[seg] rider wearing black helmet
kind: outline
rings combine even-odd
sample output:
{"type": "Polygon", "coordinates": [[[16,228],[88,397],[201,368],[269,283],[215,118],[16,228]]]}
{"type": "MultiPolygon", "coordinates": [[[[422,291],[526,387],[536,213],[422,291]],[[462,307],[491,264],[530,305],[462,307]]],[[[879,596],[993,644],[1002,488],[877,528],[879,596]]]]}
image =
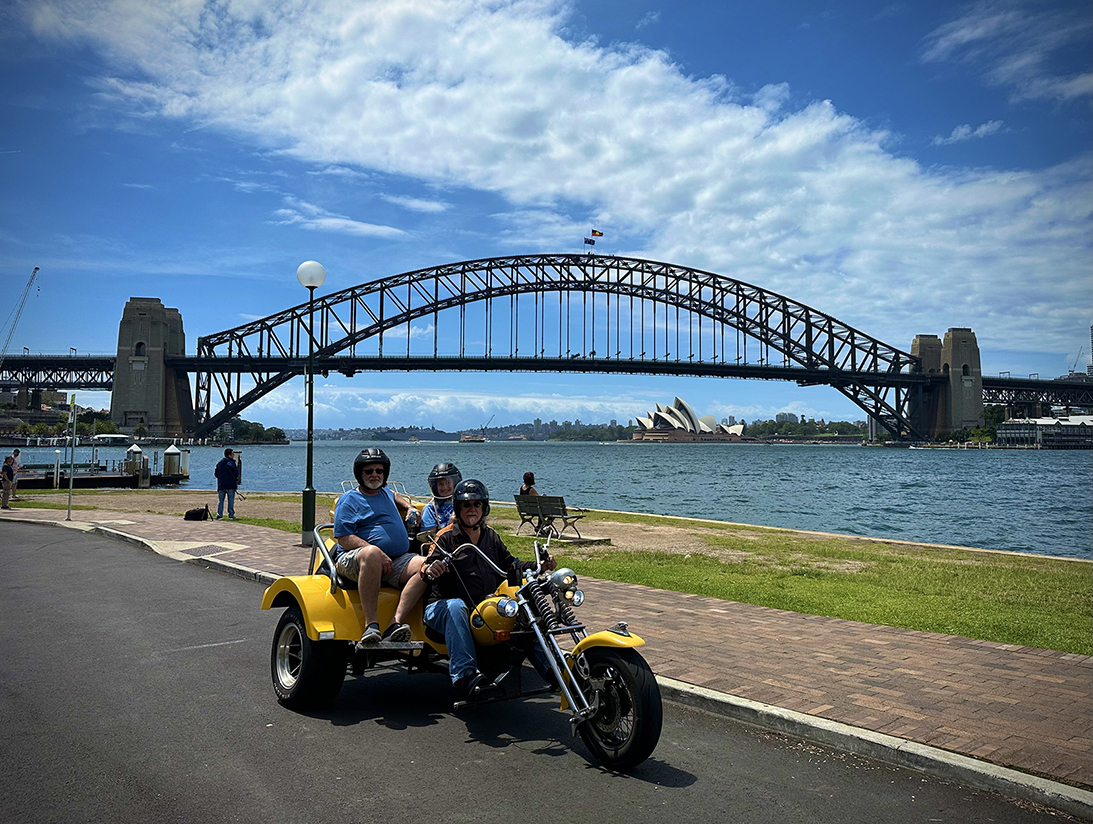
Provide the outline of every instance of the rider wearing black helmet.
{"type": "Polygon", "coordinates": [[[453,491],[463,478],[455,463],[443,462],[434,466],[428,477],[428,484],[434,498],[422,511],[421,533],[434,534],[440,529],[447,526],[451,519],[454,510],[452,501],[453,491]]]}
{"type": "MultiPolygon", "coordinates": [[[[444,634],[449,654],[449,674],[455,686],[475,694],[484,677],[478,671],[476,654],[469,623],[469,613],[501,583],[502,578],[482,558],[477,552],[465,550],[453,562],[446,563],[438,551],[431,554],[422,570],[422,578],[430,581],[425,600],[424,618],[426,625],[444,634]]],[[[534,568],[535,562],[521,562],[510,553],[497,534],[485,521],[490,509],[488,490],[482,481],[467,479],[456,485],[454,493],[454,516],[450,528],[440,532],[436,542],[438,547],[450,553],[463,544],[473,543],[502,570],[534,568]]],[[[548,557],[545,568],[554,569],[555,561],[548,557]]]]}
{"type": "Polygon", "coordinates": [[[406,641],[411,637],[410,627],[404,623],[405,616],[421,594],[416,595],[409,602],[406,592],[400,599],[391,625],[381,634],[378,622],[378,598],[380,586],[402,587],[417,575],[423,563],[421,556],[410,553],[405,520],[414,510],[409,500],[386,487],[391,461],[380,448],[363,449],[354,461],[353,471],[359,487],[339,497],[335,508],[334,535],[338,543],[335,556],[335,566],[338,573],[357,582],[366,627],[359,644],[372,646],[381,640],[406,641]]]}

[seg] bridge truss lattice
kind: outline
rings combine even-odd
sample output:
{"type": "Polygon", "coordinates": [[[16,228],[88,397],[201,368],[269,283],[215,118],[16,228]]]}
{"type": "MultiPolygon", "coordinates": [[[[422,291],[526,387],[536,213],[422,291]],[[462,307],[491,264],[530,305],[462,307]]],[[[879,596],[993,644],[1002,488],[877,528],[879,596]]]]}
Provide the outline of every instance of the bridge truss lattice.
{"type": "Polygon", "coordinates": [[[314,341],[315,372],[354,374],[366,370],[457,370],[630,373],[790,379],[804,385],[827,384],[835,387],[898,438],[922,437],[907,412],[913,395],[932,379],[917,372],[918,359],[826,314],[774,292],[710,272],[650,260],[581,254],[545,254],[480,259],[427,268],[356,286],[314,299],[314,329],[307,303],[198,340],[196,359],[171,358],[173,367],[197,371],[195,406],[199,435],[207,433],[267,393],[306,370],[309,342],[314,341]],[[213,413],[214,394],[222,407],[213,413]]]}

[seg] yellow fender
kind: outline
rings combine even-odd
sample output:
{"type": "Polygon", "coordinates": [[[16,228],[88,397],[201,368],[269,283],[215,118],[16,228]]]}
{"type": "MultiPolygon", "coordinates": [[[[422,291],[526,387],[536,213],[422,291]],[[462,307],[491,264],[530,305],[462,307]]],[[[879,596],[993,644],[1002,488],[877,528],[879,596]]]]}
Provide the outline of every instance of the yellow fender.
{"type": "MultiPolygon", "coordinates": [[[[587,636],[574,646],[569,658],[575,659],[592,647],[609,647],[618,648],[637,647],[645,645],[645,641],[639,636],[633,634],[625,635],[610,631],[600,631],[587,636]]],[[[563,692],[561,696],[559,709],[564,711],[570,706],[563,692]]],[[[568,674],[562,671],[568,684],[568,674]]]]}
{"type": "Polygon", "coordinates": [[[575,658],[589,648],[598,646],[619,648],[644,646],[646,642],[639,636],[634,634],[624,635],[610,631],[600,631],[587,636],[577,643],[570,654],[575,658]]]}
{"type": "Polygon", "coordinates": [[[326,640],[358,640],[362,631],[357,613],[360,599],[354,598],[351,603],[348,591],[339,589],[331,595],[329,578],[325,576],[288,576],[277,579],[263,594],[262,609],[268,609],[298,605],[302,612],[308,637],[313,641],[326,640]]]}

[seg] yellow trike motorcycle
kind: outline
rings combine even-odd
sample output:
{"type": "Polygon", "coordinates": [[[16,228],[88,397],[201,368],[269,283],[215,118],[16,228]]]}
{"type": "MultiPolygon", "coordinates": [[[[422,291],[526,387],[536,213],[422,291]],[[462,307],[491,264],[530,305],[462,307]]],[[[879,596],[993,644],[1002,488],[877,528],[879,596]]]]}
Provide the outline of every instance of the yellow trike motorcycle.
{"type": "MultiPolygon", "coordinates": [[[[545,570],[549,543],[535,543],[536,567],[526,570],[501,570],[472,543],[443,554],[449,561],[463,552],[478,552],[504,580],[469,616],[480,670],[489,678],[489,689],[456,702],[454,709],[557,691],[562,711],[568,711],[573,731],[579,734],[597,762],[613,770],[626,770],[644,761],[657,746],[662,726],[662,702],[655,676],[636,648],[646,643],[621,622],[606,630],[589,634],[573,610],[585,600],[575,575],[570,569],[545,570]],[[531,657],[548,684],[530,689],[523,688],[524,660],[531,657]]],[[[371,669],[402,665],[408,672],[447,672],[447,651],[443,636],[424,624],[420,602],[407,619],[413,633],[410,642],[383,642],[368,648],[354,647],[363,630],[362,613],[355,583],[336,574],[329,543],[320,534],[334,528],[332,523],[315,528],[309,575],[281,577],[264,592],[262,609],[285,608],[274,634],[271,655],[272,682],[280,704],[293,709],[310,709],[327,705],[336,698],[348,671],[358,676],[371,669]]],[[[393,616],[400,592],[392,588],[380,589],[379,619],[386,626],[393,616]]]]}

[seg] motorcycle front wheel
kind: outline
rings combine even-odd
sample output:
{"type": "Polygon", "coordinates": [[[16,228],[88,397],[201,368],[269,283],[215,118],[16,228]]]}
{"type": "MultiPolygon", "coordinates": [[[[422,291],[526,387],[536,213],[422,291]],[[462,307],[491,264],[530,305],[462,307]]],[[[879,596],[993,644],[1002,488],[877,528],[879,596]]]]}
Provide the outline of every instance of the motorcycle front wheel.
{"type": "Polygon", "coordinates": [[[622,648],[593,647],[583,654],[589,668],[591,684],[596,685],[602,680],[603,688],[588,696],[598,695],[597,713],[578,726],[582,739],[596,760],[605,767],[616,770],[626,770],[644,761],[654,750],[661,734],[663,713],[660,692],[653,673],[642,656],[632,649],[622,648]]]}

